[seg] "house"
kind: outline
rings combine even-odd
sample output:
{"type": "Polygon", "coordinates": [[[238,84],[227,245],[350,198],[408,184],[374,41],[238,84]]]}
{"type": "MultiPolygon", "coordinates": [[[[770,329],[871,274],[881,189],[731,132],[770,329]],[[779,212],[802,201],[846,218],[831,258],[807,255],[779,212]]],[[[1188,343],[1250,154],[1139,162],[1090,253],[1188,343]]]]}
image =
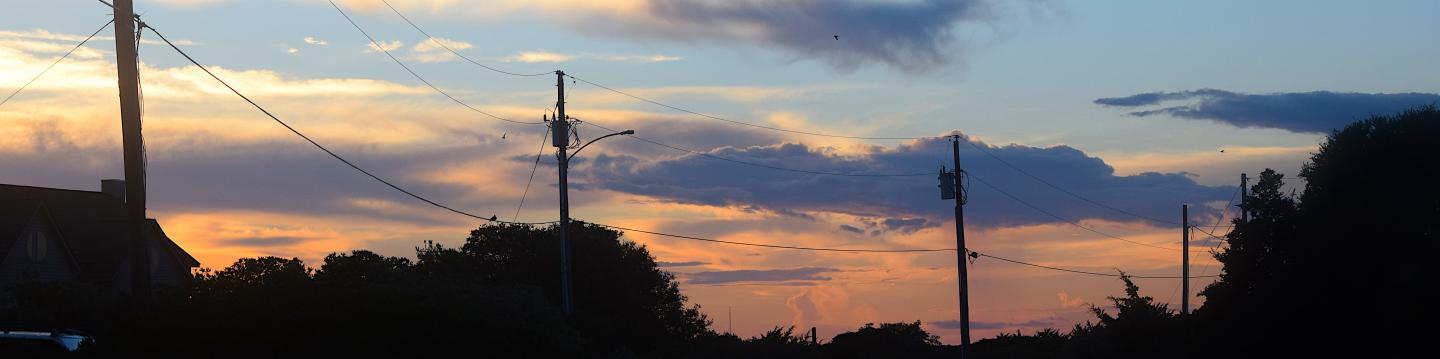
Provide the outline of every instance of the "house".
{"type": "MultiPolygon", "coordinates": [[[[102,180],[101,192],[0,184],[0,292],[21,282],[34,281],[84,284],[108,290],[114,296],[128,294],[130,287],[129,237],[124,220],[124,180],[102,180]]],[[[191,269],[199,266],[199,262],[170,239],[155,219],[147,219],[145,231],[150,240],[150,269],[153,286],[157,288],[181,286],[191,274],[191,269]]]]}

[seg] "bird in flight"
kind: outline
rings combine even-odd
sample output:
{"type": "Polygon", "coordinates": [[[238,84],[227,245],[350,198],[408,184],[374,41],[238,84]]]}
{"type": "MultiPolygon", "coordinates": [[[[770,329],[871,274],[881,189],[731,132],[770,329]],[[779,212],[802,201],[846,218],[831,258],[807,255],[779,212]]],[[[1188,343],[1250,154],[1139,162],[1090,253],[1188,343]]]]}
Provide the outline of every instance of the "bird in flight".
{"type": "Polygon", "coordinates": [[[1224,149],[1220,149],[1219,152],[1221,153],[1225,153],[1225,150],[1224,149]]]}
{"type": "Polygon", "coordinates": [[[508,134],[508,132],[504,133],[502,133],[502,139],[506,139],[506,138],[508,134]]]}
{"type": "Polygon", "coordinates": [[[833,35],[834,39],[837,40],[839,39],[839,36],[837,35],[833,35]]]}
{"type": "Polygon", "coordinates": [[[499,217],[495,215],[491,215],[493,216],[488,219],[491,221],[496,221],[498,218],[499,217]]]}

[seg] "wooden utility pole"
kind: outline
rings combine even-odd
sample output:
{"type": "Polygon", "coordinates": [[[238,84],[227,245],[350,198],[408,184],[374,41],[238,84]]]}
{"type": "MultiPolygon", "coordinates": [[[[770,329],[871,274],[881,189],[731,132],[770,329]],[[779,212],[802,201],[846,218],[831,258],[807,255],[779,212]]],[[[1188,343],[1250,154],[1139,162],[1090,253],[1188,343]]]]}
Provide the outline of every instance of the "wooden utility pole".
{"type": "Polygon", "coordinates": [[[1247,203],[1248,191],[1248,177],[1246,173],[1241,173],[1241,187],[1240,189],[1241,201],[1239,206],[1241,210],[1241,223],[1248,223],[1248,219],[1249,219],[1247,203]]]}
{"type": "Polygon", "coordinates": [[[1188,223],[1188,204],[1182,204],[1182,291],[1181,314],[1189,314],[1189,295],[1190,291],[1189,278],[1190,274],[1189,269],[1189,261],[1190,227],[1188,223]]]}
{"type": "Polygon", "coordinates": [[[961,327],[961,357],[968,357],[968,350],[971,339],[970,334],[970,326],[968,292],[968,278],[966,257],[968,252],[965,242],[963,206],[966,200],[964,184],[961,178],[964,171],[960,168],[959,145],[960,139],[959,135],[953,135],[952,140],[954,174],[951,178],[954,182],[955,196],[955,204],[954,209],[957,249],[957,259],[959,290],[959,300],[961,327]]]}
{"type": "Polygon", "coordinates": [[[136,18],[134,16],[132,0],[115,0],[114,5],[114,25],[121,121],[125,184],[125,204],[126,232],[129,238],[131,294],[133,304],[137,307],[145,307],[151,299],[150,256],[148,241],[145,235],[146,208],[144,148],[140,109],[136,18]]]}
{"type": "Polygon", "coordinates": [[[558,168],[558,178],[560,210],[559,236],[561,283],[561,301],[563,313],[568,316],[572,314],[573,309],[571,280],[570,249],[568,238],[568,229],[570,221],[568,199],[568,161],[567,150],[570,144],[570,125],[569,120],[565,113],[564,71],[556,71],[557,79],[557,91],[556,116],[551,122],[553,136],[552,143],[557,148],[558,168]]]}

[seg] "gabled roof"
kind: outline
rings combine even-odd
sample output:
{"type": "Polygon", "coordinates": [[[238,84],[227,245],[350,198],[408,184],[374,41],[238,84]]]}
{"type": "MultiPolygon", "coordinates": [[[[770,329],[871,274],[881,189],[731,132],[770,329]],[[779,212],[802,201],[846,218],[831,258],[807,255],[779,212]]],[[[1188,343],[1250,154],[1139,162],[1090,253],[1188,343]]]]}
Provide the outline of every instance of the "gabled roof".
{"type": "MultiPolygon", "coordinates": [[[[19,215],[28,206],[38,203],[46,210],[81,269],[81,277],[96,279],[109,279],[128,255],[128,233],[125,229],[124,204],[110,195],[101,192],[0,184],[0,208],[6,208],[0,211],[0,235],[4,235],[9,228],[12,213],[19,215]]],[[[147,233],[183,265],[198,266],[199,262],[168,238],[155,220],[147,219],[147,233]]]]}
{"type": "Polygon", "coordinates": [[[9,201],[0,201],[0,258],[6,258],[9,250],[13,247],[13,243],[18,239],[24,229],[39,212],[42,202],[33,200],[13,200],[9,201]]]}

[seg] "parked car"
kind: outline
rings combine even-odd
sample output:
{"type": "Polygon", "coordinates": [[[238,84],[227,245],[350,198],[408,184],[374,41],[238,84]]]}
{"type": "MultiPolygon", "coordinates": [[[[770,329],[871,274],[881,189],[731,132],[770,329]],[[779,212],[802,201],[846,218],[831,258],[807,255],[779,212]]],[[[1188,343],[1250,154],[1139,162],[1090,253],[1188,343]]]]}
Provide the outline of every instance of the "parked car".
{"type": "Polygon", "coordinates": [[[2,331],[0,335],[0,357],[11,358],[31,357],[45,355],[61,354],[80,351],[93,345],[93,338],[76,332],[60,331],[45,332],[25,331],[2,331]]]}

